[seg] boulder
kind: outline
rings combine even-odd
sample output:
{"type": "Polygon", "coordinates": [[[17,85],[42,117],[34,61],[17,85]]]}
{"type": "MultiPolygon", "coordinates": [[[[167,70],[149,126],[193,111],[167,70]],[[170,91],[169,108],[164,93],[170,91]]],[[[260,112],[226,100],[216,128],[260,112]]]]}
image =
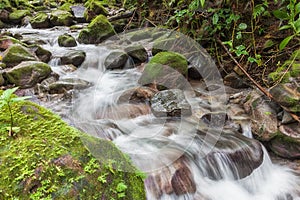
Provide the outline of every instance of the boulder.
{"type": "Polygon", "coordinates": [[[69,26],[73,24],[74,24],[73,17],[73,16],[70,12],[62,10],[55,10],[51,12],[50,17],[50,23],[54,26],[69,26]]]}
{"type": "Polygon", "coordinates": [[[10,12],[8,10],[4,9],[0,9],[0,20],[5,23],[8,23],[9,21],[9,16],[10,12]]]}
{"type": "Polygon", "coordinates": [[[51,52],[38,45],[34,47],[33,50],[36,55],[40,60],[41,61],[47,63],[50,61],[52,54],[51,52]]]}
{"type": "Polygon", "coordinates": [[[44,79],[48,77],[48,76],[51,72],[51,68],[49,65],[42,62],[34,61],[25,61],[11,69],[6,72],[6,75],[8,82],[20,87],[21,88],[27,88],[32,87],[36,84],[40,82],[44,79]]]}
{"type": "Polygon", "coordinates": [[[109,37],[114,35],[116,33],[115,32],[112,26],[105,16],[104,15],[100,15],[93,19],[92,21],[88,26],[86,29],[84,29],[79,33],[78,40],[80,43],[91,44],[97,44],[101,42],[109,37]]]}
{"type": "Polygon", "coordinates": [[[151,104],[151,109],[153,114],[157,117],[166,117],[168,116],[173,117],[190,116],[192,113],[190,104],[188,103],[182,90],[176,89],[169,89],[171,90],[166,90],[158,92],[152,97],[150,102],[151,104]]]}
{"type": "Polygon", "coordinates": [[[8,66],[6,67],[11,67],[17,65],[23,61],[35,61],[39,59],[35,56],[24,47],[20,45],[16,44],[11,46],[3,53],[3,55],[2,62],[6,64],[8,66]]]}
{"type": "Polygon", "coordinates": [[[68,64],[72,64],[77,67],[78,67],[84,62],[86,55],[87,54],[83,51],[79,50],[74,50],[76,51],[71,51],[67,53],[63,56],[61,58],[61,64],[64,65],[68,64]]]}
{"type": "Polygon", "coordinates": [[[66,33],[64,34],[59,36],[58,41],[59,46],[66,47],[73,47],[77,46],[77,45],[76,41],[74,37],[66,33]]]}
{"type": "Polygon", "coordinates": [[[125,52],[132,58],[133,58],[134,63],[137,64],[143,63],[147,61],[148,57],[148,54],[145,48],[141,45],[137,44],[138,45],[133,45],[125,48],[125,52]]]}
{"type": "Polygon", "coordinates": [[[113,52],[112,52],[107,56],[105,60],[104,65],[106,68],[107,69],[120,69],[124,68],[128,59],[128,55],[125,52],[121,51],[115,51],[113,52]]]}
{"type": "Polygon", "coordinates": [[[161,52],[159,53],[158,53],[151,59],[149,63],[156,63],[169,66],[170,67],[176,70],[182,74],[182,75],[186,75],[188,71],[188,63],[185,57],[182,55],[178,53],[174,52],[161,52]]]}
{"type": "Polygon", "coordinates": [[[64,93],[69,90],[76,89],[78,90],[85,89],[89,87],[90,87],[90,83],[84,80],[76,78],[65,78],[67,79],[62,79],[50,84],[49,83],[48,89],[50,94],[64,93]]]}
{"type": "Polygon", "coordinates": [[[17,24],[21,22],[24,17],[31,14],[29,10],[17,10],[13,11],[13,12],[9,14],[9,19],[11,23],[17,24]]]}
{"type": "Polygon", "coordinates": [[[9,36],[4,36],[0,37],[0,50],[4,51],[14,44],[18,44],[22,45],[22,42],[21,42],[17,39],[13,37],[9,36]]]}
{"type": "Polygon", "coordinates": [[[70,7],[71,9],[71,11],[75,19],[75,21],[79,22],[77,23],[82,23],[86,22],[86,20],[84,16],[84,13],[86,9],[83,5],[77,4],[79,5],[74,5],[70,7]]]}
{"type": "Polygon", "coordinates": [[[33,29],[34,28],[49,28],[51,26],[49,17],[47,16],[49,15],[43,12],[41,12],[37,13],[32,19],[31,17],[30,23],[33,29]]]}
{"type": "Polygon", "coordinates": [[[108,12],[103,6],[102,3],[103,2],[90,0],[83,5],[87,8],[86,9],[84,12],[84,16],[85,20],[89,22],[95,18],[96,16],[101,15],[107,16],[108,12]]]}

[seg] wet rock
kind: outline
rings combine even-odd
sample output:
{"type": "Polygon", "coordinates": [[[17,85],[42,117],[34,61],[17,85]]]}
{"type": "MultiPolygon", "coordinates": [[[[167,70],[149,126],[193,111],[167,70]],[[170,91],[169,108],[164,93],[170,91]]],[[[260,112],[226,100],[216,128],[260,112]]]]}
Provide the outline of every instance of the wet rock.
{"type": "Polygon", "coordinates": [[[49,92],[50,94],[54,94],[65,93],[66,91],[74,89],[79,90],[85,89],[91,86],[91,84],[87,81],[81,79],[75,78],[69,78],[65,79],[62,79],[50,84],[48,87],[49,88],[49,92]]]}
{"type": "Polygon", "coordinates": [[[133,88],[126,91],[118,98],[118,103],[141,103],[150,102],[150,99],[154,96],[157,91],[157,90],[154,89],[149,87],[136,87],[138,88],[133,88]]]}
{"type": "Polygon", "coordinates": [[[178,53],[172,52],[161,52],[157,54],[148,62],[152,64],[155,63],[165,65],[166,65],[176,70],[181,73],[181,74],[186,75],[188,71],[188,63],[185,57],[182,55],[178,53]]]}
{"type": "Polygon", "coordinates": [[[51,27],[50,20],[48,14],[47,14],[43,12],[41,12],[37,13],[32,19],[31,17],[30,23],[33,29],[34,28],[47,28],[51,27]]]}
{"type": "Polygon", "coordinates": [[[126,46],[125,51],[132,59],[133,58],[135,64],[138,64],[146,62],[148,58],[148,55],[146,49],[141,45],[135,45],[127,47],[126,46]]]}
{"type": "Polygon", "coordinates": [[[96,16],[101,15],[107,16],[108,12],[104,7],[100,1],[87,1],[84,6],[86,7],[86,9],[84,13],[85,20],[89,22],[95,18],[96,16]]]}
{"type": "Polygon", "coordinates": [[[189,116],[192,114],[191,107],[187,100],[186,99],[184,94],[182,90],[176,89],[169,89],[171,90],[167,90],[161,91],[155,94],[151,99],[151,109],[153,114],[157,117],[164,117],[168,116],[172,117],[189,116]]]}
{"type": "Polygon", "coordinates": [[[77,45],[76,41],[74,37],[66,33],[64,34],[59,36],[58,41],[59,46],[66,47],[73,47],[77,46],[77,45]]]}
{"type": "Polygon", "coordinates": [[[83,5],[77,4],[79,5],[75,5],[71,6],[71,11],[75,19],[78,23],[82,23],[86,22],[86,20],[84,16],[84,13],[86,9],[83,5]]]}
{"type": "Polygon", "coordinates": [[[47,63],[50,61],[52,54],[51,52],[45,49],[40,46],[37,46],[33,48],[33,50],[36,55],[40,60],[41,61],[47,63]]]}
{"type": "Polygon", "coordinates": [[[63,56],[61,58],[61,64],[64,65],[68,64],[72,64],[77,67],[78,67],[84,62],[86,55],[84,51],[77,50],[79,51],[72,51],[67,53],[63,56]]]}
{"type": "Polygon", "coordinates": [[[245,83],[246,82],[235,73],[233,72],[229,74],[224,77],[224,84],[227,86],[229,86],[236,89],[247,88],[249,87],[249,85],[245,83]]]}
{"type": "Polygon", "coordinates": [[[281,105],[285,107],[288,111],[295,112],[300,112],[300,88],[299,84],[291,82],[291,83],[280,84],[274,87],[270,90],[270,92],[275,100],[281,105]]]}
{"type": "Polygon", "coordinates": [[[0,86],[2,86],[5,82],[4,78],[3,77],[1,72],[0,75],[0,86]]]}
{"type": "Polygon", "coordinates": [[[252,132],[255,137],[256,138],[261,141],[268,141],[273,138],[276,134],[278,127],[277,113],[271,106],[269,102],[269,100],[264,100],[262,96],[254,90],[250,92],[246,98],[247,100],[244,104],[244,108],[246,112],[247,113],[251,115],[251,126],[252,132]]]}
{"type": "Polygon", "coordinates": [[[93,19],[92,21],[88,26],[86,29],[84,29],[79,33],[78,40],[80,43],[91,44],[97,44],[101,42],[109,37],[114,35],[116,33],[115,32],[112,26],[105,16],[104,15],[100,15],[93,19]]]}
{"type": "Polygon", "coordinates": [[[31,14],[30,11],[26,10],[17,10],[13,11],[13,12],[9,14],[9,19],[11,23],[17,24],[21,22],[24,17],[31,14]]]}
{"type": "Polygon", "coordinates": [[[39,59],[35,56],[24,47],[20,45],[15,44],[15,45],[10,46],[4,53],[3,55],[2,62],[6,64],[8,68],[16,65],[22,62],[23,61],[35,61],[39,59]]]}
{"type": "Polygon", "coordinates": [[[3,50],[4,51],[14,44],[20,44],[23,43],[18,40],[18,39],[8,36],[3,36],[1,37],[0,38],[0,50],[3,50]]]}
{"type": "Polygon", "coordinates": [[[10,12],[9,11],[5,9],[1,9],[0,12],[0,20],[5,23],[8,23],[9,21],[9,16],[10,12]]]}
{"type": "Polygon", "coordinates": [[[279,130],[280,132],[270,141],[269,146],[272,151],[276,154],[282,157],[290,159],[299,159],[300,157],[300,127],[298,122],[295,123],[286,125],[284,125],[280,126],[279,130]]]}
{"type": "Polygon", "coordinates": [[[121,51],[113,51],[115,52],[111,52],[106,58],[104,64],[107,69],[121,69],[125,66],[128,59],[128,55],[125,52],[121,51]]]}
{"type": "Polygon", "coordinates": [[[49,91],[49,86],[57,81],[58,81],[59,77],[58,75],[54,74],[52,75],[49,76],[49,77],[45,79],[40,83],[38,83],[34,89],[36,94],[38,94],[40,97],[45,93],[49,91]]]}
{"type": "Polygon", "coordinates": [[[70,12],[62,10],[55,10],[51,12],[50,19],[50,23],[54,26],[69,26],[73,24],[74,24],[73,17],[73,16],[70,12]]]}
{"type": "Polygon", "coordinates": [[[6,77],[8,81],[9,82],[18,86],[21,88],[27,88],[32,87],[47,77],[51,72],[51,68],[49,65],[42,62],[34,61],[25,61],[11,69],[6,72],[6,77]]]}

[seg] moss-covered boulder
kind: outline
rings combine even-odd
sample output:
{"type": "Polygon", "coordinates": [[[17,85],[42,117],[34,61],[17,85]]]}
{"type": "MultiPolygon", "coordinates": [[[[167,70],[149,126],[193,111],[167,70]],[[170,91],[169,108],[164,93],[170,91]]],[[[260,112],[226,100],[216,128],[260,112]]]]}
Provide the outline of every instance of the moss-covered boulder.
{"type": "Polygon", "coordinates": [[[31,15],[30,11],[28,10],[17,10],[13,11],[13,12],[9,14],[9,18],[10,22],[16,24],[20,23],[25,16],[31,15]]]}
{"type": "Polygon", "coordinates": [[[88,26],[86,29],[84,29],[79,33],[78,40],[80,43],[91,44],[97,44],[101,42],[111,36],[115,34],[115,32],[112,26],[108,20],[104,15],[100,15],[93,19],[92,21],[88,26]]]}
{"type": "Polygon", "coordinates": [[[84,62],[86,55],[87,54],[83,51],[79,50],[75,50],[73,51],[67,52],[66,54],[61,57],[61,64],[65,65],[70,64],[74,65],[74,66],[78,67],[84,62]]]}
{"type": "Polygon", "coordinates": [[[31,17],[30,23],[33,29],[34,28],[49,28],[51,26],[50,23],[49,17],[48,14],[47,14],[43,12],[41,12],[37,13],[32,19],[31,17]]]}
{"type": "Polygon", "coordinates": [[[73,23],[74,25],[73,16],[70,12],[63,10],[55,10],[51,12],[50,17],[50,23],[54,26],[71,26],[73,23]]]}
{"type": "Polygon", "coordinates": [[[155,63],[159,64],[166,65],[176,70],[181,73],[181,74],[186,75],[188,71],[188,63],[186,59],[183,55],[180,54],[175,52],[161,52],[157,54],[150,60],[149,64],[150,63],[155,63]]]}
{"type": "Polygon", "coordinates": [[[4,52],[2,62],[6,64],[8,68],[16,65],[22,62],[23,61],[34,61],[39,59],[34,55],[26,48],[20,45],[16,44],[11,46],[4,52]]]}
{"type": "Polygon", "coordinates": [[[141,200],[146,199],[143,181],[143,173],[137,171],[126,156],[111,142],[97,138],[91,137],[69,126],[58,117],[49,111],[31,102],[24,102],[13,105],[14,126],[19,128],[19,132],[15,132],[15,138],[8,137],[8,135],[5,125],[10,123],[10,116],[7,107],[2,107],[0,114],[0,122],[3,126],[0,127],[0,143],[1,147],[0,156],[1,169],[0,170],[0,199],[108,199],[141,200]],[[91,152],[89,148],[93,148],[91,152]]]}
{"type": "Polygon", "coordinates": [[[25,61],[11,69],[7,71],[5,75],[9,83],[15,84],[21,88],[26,88],[33,87],[33,86],[49,76],[51,72],[51,67],[47,64],[42,62],[36,61],[25,61]]]}
{"type": "Polygon", "coordinates": [[[17,39],[13,37],[5,35],[4,36],[0,36],[0,50],[4,51],[10,47],[11,45],[16,44],[24,45],[24,43],[23,43],[17,39]]]}
{"type": "Polygon", "coordinates": [[[58,41],[59,46],[66,47],[73,47],[77,46],[77,44],[75,38],[69,34],[65,33],[65,34],[59,36],[58,41]]]}
{"type": "Polygon", "coordinates": [[[104,7],[101,1],[88,0],[84,5],[86,9],[84,12],[84,18],[89,22],[93,19],[98,15],[102,15],[107,16],[108,14],[108,12],[104,7]]]}

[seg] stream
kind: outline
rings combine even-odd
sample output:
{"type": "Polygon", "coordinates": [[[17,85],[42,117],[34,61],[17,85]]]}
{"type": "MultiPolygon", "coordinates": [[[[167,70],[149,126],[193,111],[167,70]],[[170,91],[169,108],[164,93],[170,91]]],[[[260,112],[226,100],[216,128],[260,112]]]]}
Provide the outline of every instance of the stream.
{"type": "MultiPolygon", "coordinates": [[[[112,70],[106,70],[104,62],[109,53],[118,49],[124,49],[125,41],[120,35],[119,40],[109,40],[99,45],[93,45],[79,44],[75,47],[59,47],[57,40],[58,36],[66,32],[77,38],[79,31],[71,31],[66,27],[38,30],[28,27],[8,29],[13,33],[20,33],[25,40],[40,40],[45,42],[42,47],[52,52],[52,58],[48,63],[54,72],[60,75],[60,79],[81,79],[89,82],[91,86],[86,89],[73,91],[71,99],[54,99],[50,96],[48,101],[40,103],[62,116],[62,118],[75,127],[95,137],[103,138],[113,141],[124,153],[128,154],[134,164],[148,175],[145,181],[145,186],[147,193],[147,199],[152,200],[158,199],[165,200],[268,200],[300,200],[300,191],[299,178],[289,168],[273,164],[265,148],[257,141],[252,138],[251,129],[247,119],[239,119],[242,131],[238,132],[235,120],[227,120],[228,99],[230,95],[231,88],[224,86],[216,67],[201,47],[196,48],[197,53],[190,56],[189,62],[201,70],[204,81],[187,81],[184,76],[179,76],[182,85],[167,85],[168,88],[180,88],[191,108],[192,115],[172,117],[166,115],[158,117],[152,113],[150,103],[146,101],[141,103],[132,103],[130,98],[141,85],[140,80],[143,75],[143,64],[133,67],[133,61],[129,60],[124,69],[112,70]],[[60,62],[60,57],[70,50],[83,50],[86,54],[85,60],[78,69],[72,72],[65,72],[60,62]]],[[[148,39],[143,39],[132,43],[142,44],[150,53],[153,41],[148,39]]],[[[88,142],[87,146],[92,154],[96,154],[97,147],[88,142]]],[[[131,34],[123,36],[128,38],[131,34]]],[[[181,51],[187,51],[186,47],[181,51]]],[[[173,70],[166,72],[171,74],[173,70]]],[[[152,55],[149,53],[150,60],[152,55]]]]}

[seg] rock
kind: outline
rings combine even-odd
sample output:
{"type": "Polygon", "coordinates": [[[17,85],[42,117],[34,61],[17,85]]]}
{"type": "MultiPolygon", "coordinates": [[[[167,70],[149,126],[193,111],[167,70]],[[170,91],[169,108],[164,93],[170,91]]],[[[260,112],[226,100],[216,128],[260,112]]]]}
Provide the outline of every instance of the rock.
{"type": "Polygon", "coordinates": [[[9,14],[9,19],[11,23],[17,24],[21,22],[24,17],[31,14],[30,11],[26,10],[17,10],[13,11],[13,12],[9,14]]]}
{"type": "MultiPolygon", "coordinates": [[[[171,49],[174,51],[174,47],[175,49],[176,47],[177,38],[174,37],[166,38],[166,36],[162,36],[155,40],[152,49],[152,55],[155,55],[160,52],[167,51],[171,49]]],[[[159,31],[157,34],[161,34],[159,31]]]]}
{"type": "Polygon", "coordinates": [[[129,21],[128,19],[117,19],[119,20],[111,21],[109,22],[111,23],[113,27],[116,32],[116,33],[120,33],[124,31],[125,28],[129,21]]]}
{"type": "Polygon", "coordinates": [[[7,81],[18,86],[21,88],[27,88],[32,87],[37,83],[41,82],[44,79],[48,77],[48,76],[51,72],[51,68],[49,65],[42,62],[34,61],[25,61],[11,69],[6,72],[7,81]]]}
{"type": "Polygon", "coordinates": [[[79,5],[75,5],[71,6],[71,11],[75,19],[78,23],[82,23],[86,22],[86,20],[84,16],[84,13],[86,9],[83,5],[77,4],[79,5]]]}
{"type": "Polygon", "coordinates": [[[6,64],[8,66],[6,67],[11,67],[17,65],[23,61],[36,61],[39,59],[35,56],[24,47],[20,45],[16,44],[11,46],[3,53],[3,55],[2,62],[6,64]]]}
{"type": "Polygon", "coordinates": [[[104,65],[107,69],[121,69],[125,66],[128,59],[128,55],[125,52],[121,51],[116,51],[112,52],[107,56],[105,60],[104,65]]]}
{"type": "Polygon", "coordinates": [[[54,26],[69,26],[73,24],[74,24],[73,17],[73,16],[70,12],[62,10],[55,10],[51,12],[50,19],[50,23],[54,26]]]}
{"type": "Polygon", "coordinates": [[[64,34],[59,36],[58,41],[59,46],[66,47],[73,47],[77,46],[77,45],[76,41],[74,37],[66,33],[64,34]]]}
{"type": "Polygon", "coordinates": [[[10,12],[8,10],[4,9],[0,9],[0,20],[5,23],[8,23],[9,21],[9,16],[10,12]]]}
{"type": "Polygon", "coordinates": [[[223,81],[226,86],[229,86],[236,89],[247,88],[249,87],[249,85],[245,83],[246,82],[235,73],[233,72],[225,76],[223,81]]]}
{"type": "Polygon", "coordinates": [[[5,82],[4,78],[3,77],[1,72],[0,75],[0,86],[2,86],[5,82]]]}
{"type": "Polygon", "coordinates": [[[6,28],[5,27],[6,25],[0,20],[0,29],[6,28]]]}
{"type": "Polygon", "coordinates": [[[189,116],[192,114],[191,107],[187,100],[186,99],[184,94],[182,90],[176,89],[169,89],[171,90],[167,90],[161,91],[155,94],[151,99],[151,109],[153,113],[156,117],[164,117],[168,116],[172,117],[189,116]]]}
{"type": "Polygon", "coordinates": [[[84,18],[89,22],[95,18],[96,16],[101,15],[107,16],[108,12],[104,7],[103,8],[102,2],[98,1],[90,1],[92,0],[88,1],[83,5],[87,8],[86,9],[84,13],[84,18]]]}
{"type": "Polygon", "coordinates": [[[247,113],[251,115],[251,125],[252,133],[254,137],[261,141],[269,141],[276,135],[278,128],[278,124],[277,115],[276,111],[272,108],[268,101],[263,99],[263,97],[254,90],[254,91],[250,92],[246,98],[247,98],[247,100],[244,104],[244,108],[246,112],[247,113]]]}
{"type": "Polygon", "coordinates": [[[34,47],[33,50],[36,55],[40,60],[41,61],[45,63],[48,63],[50,61],[52,54],[51,52],[45,49],[38,45],[39,46],[34,47]]]}
{"type": "Polygon", "coordinates": [[[49,15],[43,12],[41,12],[37,13],[32,19],[31,17],[30,23],[33,29],[34,28],[47,28],[51,27],[50,20],[48,16],[49,15]]]}
{"type": "Polygon", "coordinates": [[[151,38],[151,35],[149,31],[141,30],[136,30],[138,31],[134,31],[127,34],[127,38],[128,36],[130,40],[133,41],[138,41],[147,39],[151,38]]]}
{"type": "Polygon", "coordinates": [[[170,67],[176,70],[182,74],[182,75],[186,75],[188,71],[188,63],[185,57],[182,55],[178,53],[172,52],[161,52],[157,54],[150,60],[149,64],[150,63],[156,63],[169,66],[170,67]]]}
{"type": "Polygon", "coordinates": [[[119,104],[124,103],[131,103],[133,104],[150,102],[150,99],[154,96],[157,91],[149,87],[137,87],[128,90],[121,94],[117,101],[119,104]]]}
{"type": "Polygon", "coordinates": [[[3,36],[1,37],[0,38],[0,50],[3,50],[4,51],[14,44],[20,44],[21,46],[22,42],[21,43],[18,39],[8,36],[3,36]]]}
{"type": "Polygon", "coordinates": [[[282,157],[290,159],[299,159],[300,157],[300,128],[299,123],[296,122],[296,123],[285,125],[280,126],[278,134],[270,141],[269,146],[272,151],[276,154],[282,157]]]}
{"type": "Polygon", "coordinates": [[[54,74],[52,76],[51,74],[48,78],[44,79],[41,83],[38,83],[34,89],[35,89],[35,93],[38,94],[40,95],[38,96],[42,96],[44,92],[45,93],[49,91],[49,86],[57,81],[58,81],[59,77],[58,75],[54,74]]]}
{"type": "Polygon", "coordinates": [[[288,111],[295,112],[300,112],[300,88],[299,84],[295,83],[284,83],[286,84],[281,84],[277,85],[270,90],[271,95],[272,95],[276,102],[285,107],[288,111]]]}
{"type": "Polygon", "coordinates": [[[188,77],[195,80],[199,80],[203,78],[202,77],[198,69],[196,68],[198,67],[192,66],[188,66],[188,77]]]}
{"type": "Polygon", "coordinates": [[[72,64],[77,67],[78,67],[84,62],[86,55],[84,51],[77,50],[79,51],[71,51],[67,53],[63,56],[61,58],[61,64],[64,65],[68,64],[72,64]]]}
{"type": "Polygon", "coordinates": [[[138,44],[139,45],[133,45],[125,48],[125,53],[126,51],[128,55],[132,58],[133,58],[135,64],[140,64],[146,62],[148,58],[148,54],[146,50],[143,46],[138,44]]]}
{"type": "Polygon", "coordinates": [[[90,83],[84,80],[75,78],[68,78],[66,79],[62,79],[50,84],[48,87],[50,95],[51,94],[65,93],[66,91],[74,89],[79,90],[85,89],[91,86],[90,83]]]}
{"type": "Polygon", "coordinates": [[[78,40],[80,43],[91,44],[97,44],[101,42],[109,37],[114,35],[116,33],[115,32],[112,26],[105,16],[101,15],[100,15],[93,19],[92,21],[88,26],[86,29],[84,29],[79,33],[78,40]]]}

